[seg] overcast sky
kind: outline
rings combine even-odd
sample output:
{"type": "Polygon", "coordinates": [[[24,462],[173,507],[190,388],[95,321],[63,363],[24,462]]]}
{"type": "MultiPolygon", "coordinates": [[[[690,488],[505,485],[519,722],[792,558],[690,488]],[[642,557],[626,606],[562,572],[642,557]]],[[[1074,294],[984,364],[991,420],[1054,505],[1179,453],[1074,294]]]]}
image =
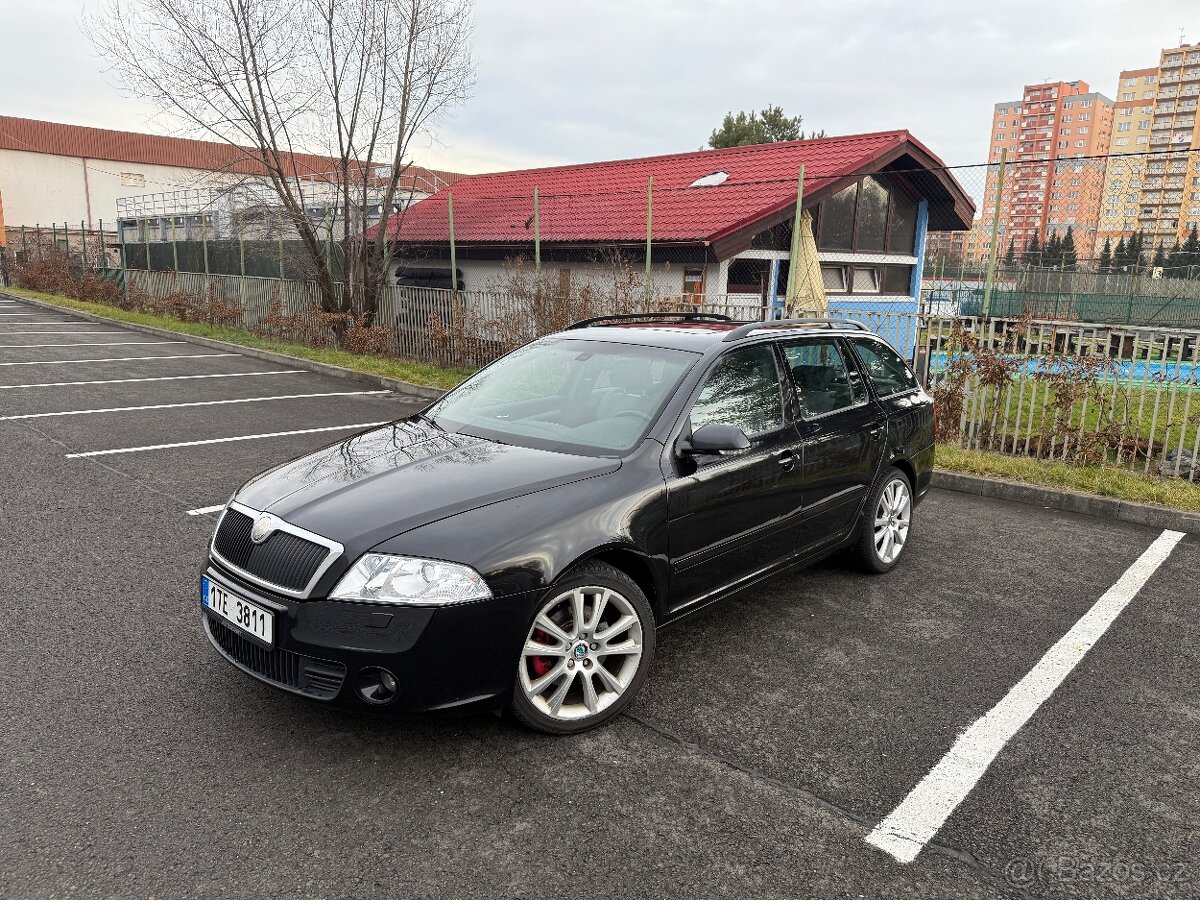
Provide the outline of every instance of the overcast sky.
{"type": "MultiPolygon", "coordinates": [[[[1017,98],[1025,82],[1080,79],[1112,98],[1120,69],[1156,65],[1160,48],[1177,44],[1182,26],[1188,41],[1200,41],[1200,3],[1195,0],[1091,0],[1004,0],[987,4],[972,0],[798,2],[791,0],[611,0],[583,4],[557,0],[476,0],[477,85],[469,101],[440,123],[437,142],[419,149],[416,162],[445,169],[474,172],[685,151],[701,147],[726,111],[776,104],[832,135],[906,127],[951,164],[980,163],[986,156],[992,103],[1017,98]]],[[[79,26],[81,0],[0,0],[0,41],[2,45],[0,114],[137,131],[165,132],[149,110],[111,85],[79,26]]]]}

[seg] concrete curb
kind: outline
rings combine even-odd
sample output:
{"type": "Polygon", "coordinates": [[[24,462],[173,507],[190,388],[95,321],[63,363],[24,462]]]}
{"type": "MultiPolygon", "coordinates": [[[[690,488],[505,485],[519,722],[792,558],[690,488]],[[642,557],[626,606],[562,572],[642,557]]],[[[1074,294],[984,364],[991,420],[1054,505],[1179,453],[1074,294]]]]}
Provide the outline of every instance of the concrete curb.
{"type": "Polygon", "coordinates": [[[1005,500],[1102,518],[1112,519],[1157,528],[1200,534],[1200,514],[1169,508],[995,478],[935,470],[932,483],[934,487],[986,497],[1005,500]]]}
{"type": "Polygon", "coordinates": [[[441,397],[445,391],[392,378],[356,371],[342,367],[233,343],[201,337],[152,326],[134,324],[67,307],[58,306],[44,301],[6,292],[0,288],[0,296],[103,324],[116,326],[159,337],[175,337],[193,344],[299,368],[322,374],[354,381],[390,390],[400,395],[416,399],[431,400],[441,397]]]}

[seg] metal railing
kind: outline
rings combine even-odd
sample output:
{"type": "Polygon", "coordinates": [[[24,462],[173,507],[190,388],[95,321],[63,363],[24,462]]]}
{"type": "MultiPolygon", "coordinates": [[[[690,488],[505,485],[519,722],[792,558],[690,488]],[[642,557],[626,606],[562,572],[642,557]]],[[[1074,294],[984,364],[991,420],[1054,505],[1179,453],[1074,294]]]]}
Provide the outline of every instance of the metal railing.
{"type": "Polygon", "coordinates": [[[920,359],[929,387],[938,400],[939,438],[969,449],[990,450],[1067,462],[1115,465],[1146,473],[1200,480],[1200,329],[1147,328],[1062,321],[929,317],[922,323],[920,359]]]}

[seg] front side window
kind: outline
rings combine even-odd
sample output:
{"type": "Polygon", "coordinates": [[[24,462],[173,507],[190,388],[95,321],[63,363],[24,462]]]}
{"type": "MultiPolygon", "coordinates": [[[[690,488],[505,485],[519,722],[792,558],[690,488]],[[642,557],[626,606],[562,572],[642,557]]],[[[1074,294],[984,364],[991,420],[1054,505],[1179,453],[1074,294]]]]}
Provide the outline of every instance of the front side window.
{"type": "Polygon", "coordinates": [[[690,416],[692,430],[707,424],[724,424],[739,427],[749,438],[774,430],[783,426],[782,394],[774,353],[768,344],[733,351],[721,359],[706,380],[705,385],[693,406],[690,416]]]}
{"type": "Polygon", "coordinates": [[[801,403],[802,415],[806,418],[812,418],[852,406],[866,399],[866,392],[857,373],[850,370],[836,340],[825,338],[788,344],[783,347],[788,369],[801,403]]]}
{"type": "Polygon", "coordinates": [[[877,341],[866,339],[855,338],[851,341],[878,395],[884,397],[919,387],[918,382],[904,361],[889,347],[877,341]]]}

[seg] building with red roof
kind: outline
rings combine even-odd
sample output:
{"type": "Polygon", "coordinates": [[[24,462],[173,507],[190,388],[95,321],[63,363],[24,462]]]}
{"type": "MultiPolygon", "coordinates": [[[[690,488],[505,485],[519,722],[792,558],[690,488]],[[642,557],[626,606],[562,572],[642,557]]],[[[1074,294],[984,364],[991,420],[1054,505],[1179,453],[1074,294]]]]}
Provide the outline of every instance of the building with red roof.
{"type": "Polygon", "coordinates": [[[785,286],[800,165],[804,167],[803,209],[811,215],[826,294],[860,302],[908,301],[918,289],[920,259],[926,232],[969,229],[975,204],[939,159],[907,131],[900,130],[465,177],[389,220],[389,238],[394,242],[399,282],[450,287],[450,215],[452,207],[459,287],[474,291],[495,287],[507,259],[533,257],[535,237],[539,238],[543,270],[552,270],[565,290],[598,273],[597,258],[616,250],[638,271],[645,263],[648,206],[651,212],[651,269],[656,295],[754,296],[771,303],[785,286]]]}

